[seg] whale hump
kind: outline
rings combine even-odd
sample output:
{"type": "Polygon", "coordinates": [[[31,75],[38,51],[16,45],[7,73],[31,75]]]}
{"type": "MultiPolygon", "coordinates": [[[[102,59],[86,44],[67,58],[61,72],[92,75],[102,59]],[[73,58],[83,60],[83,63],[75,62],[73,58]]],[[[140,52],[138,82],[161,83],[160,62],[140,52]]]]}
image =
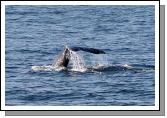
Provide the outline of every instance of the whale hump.
{"type": "Polygon", "coordinates": [[[70,49],[73,51],[83,51],[95,54],[106,54],[103,50],[92,48],[78,47],[71,47],[70,49]]]}

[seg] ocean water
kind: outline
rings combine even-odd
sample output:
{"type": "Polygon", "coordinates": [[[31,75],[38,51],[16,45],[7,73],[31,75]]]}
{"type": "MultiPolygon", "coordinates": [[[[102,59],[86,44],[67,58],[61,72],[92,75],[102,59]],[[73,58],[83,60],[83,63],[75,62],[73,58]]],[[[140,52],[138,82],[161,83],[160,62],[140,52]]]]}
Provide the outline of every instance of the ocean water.
{"type": "MultiPolygon", "coordinates": [[[[155,72],[154,68],[155,64],[155,25],[154,6],[56,6],[52,6],[6,6],[5,11],[5,93],[5,101],[6,106],[15,106],[19,105],[26,106],[89,106],[101,106],[155,106],[155,72]],[[63,71],[36,71],[32,70],[32,66],[43,66],[51,65],[56,57],[63,51],[65,45],[72,46],[77,46],[103,49],[108,54],[91,54],[83,51],[77,52],[82,58],[84,60],[86,67],[95,67],[102,64],[102,68],[93,71],[79,72],[67,70],[63,71]]],[[[72,65],[70,62],[69,69],[72,65]]]]}

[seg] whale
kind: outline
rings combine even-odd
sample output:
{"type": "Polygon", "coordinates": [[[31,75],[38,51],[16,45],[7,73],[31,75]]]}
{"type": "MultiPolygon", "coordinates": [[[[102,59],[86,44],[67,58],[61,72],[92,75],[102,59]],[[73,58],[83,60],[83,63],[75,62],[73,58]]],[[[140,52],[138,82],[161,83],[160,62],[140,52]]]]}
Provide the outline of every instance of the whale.
{"type": "Polygon", "coordinates": [[[75,52],[78,51],[82,51],[91,53],[96,54],[106,54],[103,50],[99,49],[92,48],[80,47],[69,47],[65,46],[65,48],[63,52],[64,53],[60,53],[62,54],[56,59],[52,65],[52,66],[61,67],[67,67],[69,63],[71,55],[70,50],[75,51],[75,52]]]}
{"type": "Polygon", "coordinates": [[[102,50],[93,48],[79,47],[71,47],[70,49],[73,51],[83,51],[95,54],[107,54],[102,50]]]}
{"type": "Polygon", "coordinates": [[[70,59],[70,52],[69,48],[65,48],[63,52],[57,59],[58,60],[55,60],[53,64],[52,65],[52,66],[61,67],[67,67],[70,59]]]}

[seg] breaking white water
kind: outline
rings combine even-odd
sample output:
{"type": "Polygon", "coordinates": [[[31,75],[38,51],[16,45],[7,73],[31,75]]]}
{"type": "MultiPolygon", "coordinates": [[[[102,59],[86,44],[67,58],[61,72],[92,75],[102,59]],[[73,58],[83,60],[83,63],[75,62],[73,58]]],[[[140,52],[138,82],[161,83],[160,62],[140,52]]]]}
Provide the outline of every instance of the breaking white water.
{"type": "Polygon", "coordinates": [[[89,66],[86,66],[84,59],[76,52],[69,49],[70,53],[69,61],[69,66],[67,67],[58,66],[57,63],[59,63],[61,60],[61,56],[65,55],[64,54],[64,52],[57,56],[57,57],[52,64],[52,65],[33,66],[32,67],[31,69],[34,71],[60,71],[65,70],[72,71],[83,72],[88,71],[88,70],[92,72],[99,71],[106,71],[113,70],[111,71],[126,70],[141,71],[150,71],[150,68],[145,67],[135,67],[127,64],[121,65],[115,65],[115,66],[109,63],[107,55],[96,55],[90,56],[90,59],[91,61],[89,66]]]}

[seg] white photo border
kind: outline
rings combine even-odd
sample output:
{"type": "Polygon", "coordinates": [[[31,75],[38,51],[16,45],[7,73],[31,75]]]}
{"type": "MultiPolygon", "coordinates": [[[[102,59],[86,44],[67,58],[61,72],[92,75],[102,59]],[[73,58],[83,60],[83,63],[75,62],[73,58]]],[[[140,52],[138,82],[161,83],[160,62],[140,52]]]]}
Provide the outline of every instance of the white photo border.
{"type": "Polygon", "coordinates": [[[159,1],[123,1],[125,2],[119,1],[2,1],[1,4],[1,49],[1,110],[160,110],[159,101],[159,39],[159,1]],[[155,106],[5,106],[5,6],[7,6],[8,5],[155,5],[155,106]]]}

